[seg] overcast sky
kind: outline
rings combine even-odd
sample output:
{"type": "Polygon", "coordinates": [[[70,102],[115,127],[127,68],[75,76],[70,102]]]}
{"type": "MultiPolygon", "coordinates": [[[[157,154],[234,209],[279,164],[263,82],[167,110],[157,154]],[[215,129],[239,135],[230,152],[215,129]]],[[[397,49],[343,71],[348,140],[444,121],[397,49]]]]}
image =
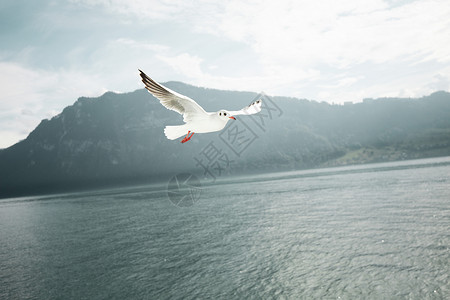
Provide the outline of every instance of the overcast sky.
{"type": "Polygon", "coordinates": [[[24,138],[45,118],[50,118],[81,96],[99,96],[106,91],[127,92],[142,88],[137,69],[140,68],[156,80],[162,82],[176,80],[203,87],[260,92],[275,95],[291,96],[335,103],[387,96],[418,97],[440,90],[450,90],[450,6],[448,0],[366,0],[242,1],[106,0],[74,0],[70,1],[48,0],[1,0],[0,6],[0,148],[9,146],[24,138]]]}

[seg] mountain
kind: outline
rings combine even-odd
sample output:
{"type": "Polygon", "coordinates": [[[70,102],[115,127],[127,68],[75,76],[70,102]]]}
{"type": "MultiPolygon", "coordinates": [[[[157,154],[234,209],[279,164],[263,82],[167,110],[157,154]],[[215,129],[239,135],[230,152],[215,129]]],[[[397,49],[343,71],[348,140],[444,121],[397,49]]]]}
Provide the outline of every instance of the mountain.
{"type": "MultiPolygon", "coordinates": [[[[173,175],[183,172],[191,172],[206,180],[214,180],[221,176],[373,162],[450,155],[450,93],[438,92],[419,99],[385,98],[379,99],[365,99],[363,103],[343,105],[336,105],[286,97],[270,97],[263,95],[263,109],[260,114],[251,116],[239,116],[237,121],[231,121],[222,132],[195,135],[190,141],[184,144],[166,139],[163,133],[164,126],[182,124],[181,116],[164,108],[147,90],[142,89],[122,95],[108,92],[97,98],[81,98],[50,120],[43,120],[29,135],[26,139],[0,152],[0,197],[63,191],[80,188],[91,188],[109,185],[134,183],[167,182],[173,175]]],[[[196,87],[177,82],[168,82],[167,87],[194,99],[208,111],[216,111],[222,108],[238,110],[261,96],[255,93],[217,90],[196,87]]]]}

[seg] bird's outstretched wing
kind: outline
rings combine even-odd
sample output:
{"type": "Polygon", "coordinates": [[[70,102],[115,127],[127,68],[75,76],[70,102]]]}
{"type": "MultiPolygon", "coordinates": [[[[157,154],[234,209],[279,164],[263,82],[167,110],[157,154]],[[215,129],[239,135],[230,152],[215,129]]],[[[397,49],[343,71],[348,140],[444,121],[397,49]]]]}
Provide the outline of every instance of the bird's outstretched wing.
{"type": "Polygon", "coordinates": [[[207,115],[204,109],[192,99],[186,96],[180,94],[156,82],[146,75],[143,71],[139,70],[142,81],[145,85],[145,88],[155,97],[160,100],[161,104],[167,108],[167,109],[175,111],[183,115],[184,122],[189,122],[196,115],[207,115]]]}
{"type": "Polygon", "coordinates": [[[260,99],[254,102],[242,109],[238,111],[229,111],[229,112],[232,116],[241,115],[249,115],[259,113],[261,110],[262,104],[262,100],[260,99]]]}

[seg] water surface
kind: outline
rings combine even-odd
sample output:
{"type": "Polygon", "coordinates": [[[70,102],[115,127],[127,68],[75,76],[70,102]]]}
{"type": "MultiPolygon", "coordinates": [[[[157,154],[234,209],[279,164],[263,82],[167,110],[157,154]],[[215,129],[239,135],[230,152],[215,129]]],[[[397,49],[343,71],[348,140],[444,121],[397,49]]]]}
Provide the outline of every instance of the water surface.
{"type": "Polygon", "coordinates": [[[49,196],[17,198],[0,200],[0,299],[274,299],[322,298],[333,299],[445,299],[450,297],[450,157],[413,161],[261,175],[224,180],[216,184],[203,186],[200,199],[193,206],[180,208],[168,201],[167,186],[145,186],[49,196]]]}

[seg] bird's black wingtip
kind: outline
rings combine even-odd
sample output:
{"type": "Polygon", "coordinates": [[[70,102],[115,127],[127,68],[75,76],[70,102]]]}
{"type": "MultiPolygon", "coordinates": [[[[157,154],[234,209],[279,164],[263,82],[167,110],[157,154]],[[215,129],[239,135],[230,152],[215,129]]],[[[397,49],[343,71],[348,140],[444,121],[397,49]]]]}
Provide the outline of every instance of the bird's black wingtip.
{"type": "Polygon", "coordinates": [[[139,74],[142,79],[148,78],[148,77],[142,70],[138,69],[140,73],[141,74],[139,74]]]}

